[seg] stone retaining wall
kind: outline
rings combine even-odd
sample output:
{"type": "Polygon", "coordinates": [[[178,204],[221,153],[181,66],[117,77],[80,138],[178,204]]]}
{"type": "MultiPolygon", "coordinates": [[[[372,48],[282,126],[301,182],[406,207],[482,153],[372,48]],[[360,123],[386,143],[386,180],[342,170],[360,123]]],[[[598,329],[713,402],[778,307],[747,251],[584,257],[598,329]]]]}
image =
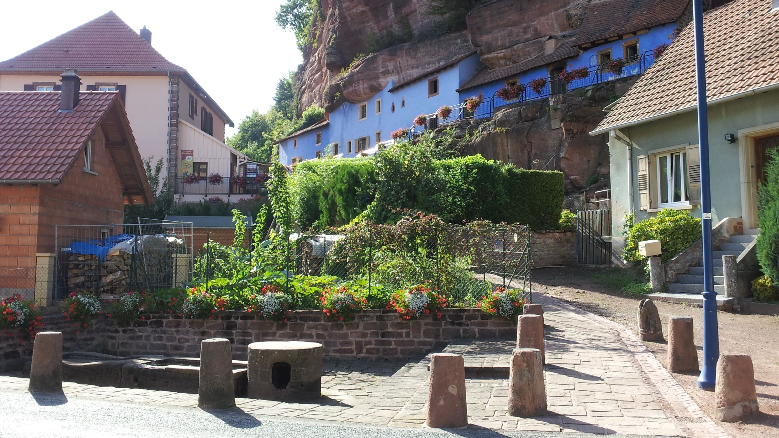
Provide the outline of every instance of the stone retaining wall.
{"type": "Polygon", "coordinates": [[[555,266],[574,266],[578,264],[576,233],[575,231],[548,231],[538,232],[534,231],[531,235],[531,255],[534,268],[539,268],[555,266]]]}

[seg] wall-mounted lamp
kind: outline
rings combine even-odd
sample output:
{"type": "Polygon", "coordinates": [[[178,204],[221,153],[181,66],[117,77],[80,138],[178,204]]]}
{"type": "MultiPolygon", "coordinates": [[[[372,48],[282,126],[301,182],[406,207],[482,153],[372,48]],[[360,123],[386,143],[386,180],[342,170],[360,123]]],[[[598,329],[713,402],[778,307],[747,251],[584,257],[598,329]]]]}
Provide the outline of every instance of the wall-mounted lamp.
{"type": "Polygon", "coordinates": [[[736,142],[737,140],[737,139],[735,135],[736,134],[729,133],[725,134],[725,139],[728,143],[732,144],[736,142]]]}

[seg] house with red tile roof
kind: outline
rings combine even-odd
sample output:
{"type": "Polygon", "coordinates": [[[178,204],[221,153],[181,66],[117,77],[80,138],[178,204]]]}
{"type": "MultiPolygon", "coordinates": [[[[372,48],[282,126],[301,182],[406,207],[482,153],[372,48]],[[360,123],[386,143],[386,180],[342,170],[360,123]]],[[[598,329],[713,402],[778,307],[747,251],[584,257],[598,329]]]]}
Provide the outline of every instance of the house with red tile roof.
{"type": "Polygon", "coordinates": [[[233,121],[186,69],[171,62],[152,47],[150,30],[144,27],[138,34],[113,12],[109,12],[13,58],[0,62],[0,91],[59,91],[59,74],[65,69],[72,68],[79,72],[82,82],[82,91],[118,91],[134,130],[140,154],[145,159],[165,159],[168,181],[176,182],[174,188],[179,200],[199,200],[206,196],[250,196],[251,187],[237,187],[232,178],[245,174],[247,156],[225,145],[225,125],[233,126],[233,121]],[[207,176],[219,174],[222,178],[222,184],[206,184],[207,176]],[[196,176],[187,180],[192,184],[184,184],[185,176],[196,176]]]}
{"type": "MultiPolygon", "coordinates": [[[[764,177],[764,169],[769,150],[779,146],[779,12],[779,0],[735,0],[704,13],[704,31],[709,127],[712,219],[715,224],[727,218],[741,218],[745,234],[757,228],[757,195],[764,177]]],[[[607,134],[611,160],[611,196],[613,220],[612,234],[615,251],[620,253],[624,243],[620,236],[626,213],[635,213],[635,220],[642,220],[665,208],[689,210],[694,216],[700,217],[701,185],[696,112],[697,104],[693,25],[688,25],[658,60],[609,111],[591,135],[607,134]]]]}
{"type": "Polygon", "coordinates": [[[12,293],[32,294],[36,280],[36,254],[55,252],[55,225],[111,224],[122,223],[124,204],[153,203],[153,196],[130,123],[118,92],[78,92],[79,77],[73,69],[62,74],[61,92],[0,92],[0,295],[6,296],[12,293]]]}

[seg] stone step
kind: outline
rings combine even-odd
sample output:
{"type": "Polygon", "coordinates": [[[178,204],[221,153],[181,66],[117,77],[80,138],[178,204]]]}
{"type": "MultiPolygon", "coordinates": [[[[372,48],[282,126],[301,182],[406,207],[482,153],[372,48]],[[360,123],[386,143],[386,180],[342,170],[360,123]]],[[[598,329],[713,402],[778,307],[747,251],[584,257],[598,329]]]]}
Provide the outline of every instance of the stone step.
{"type": "Polygon", "coordinates": [[[751,235],[746,234],[742,235],[731,235],[729,241],[732,243],[744,243],[748,244],[755,240],[757,236],[755,235],[751,235]]]}
{"type": "Polygon", "coordinates": [[[719,251],[714,251],[713,250],[712,255],[715,260],[721,260],[722,256],[725,255],[733,255],[737,256],[741,254],[742,250],[738,250],[734,251],[730,250],[721,250],[719,251]]]}
{"type": "MultiPolygon", "coordinates": [[[[703,290],[703,284],[675,283],[668,283],[668,292],[676,294],[701,294],[703,290]]],[[[724,285],[714,285],[714,292],[724,295],[725,291],[724,289],[724,285]]]]}
{"type": "MultiPolygon", "coordinates": [[[[697,284],[702,285],[704,281],[702,271],[700,275],[684,274],[680,274],[677,279],[677,282],[681,284],[697,284]]],[[[714,276],[714,285],[724,285],[724,276],[714,276]]]]}
{"type": "Polygon", "coordinates": [[[743,233],[744,235],[748,235],[757,236],[759,233],[759,228],[755,228],[757,229],[745,229],[743,233]]]}
{"type": "MultiPolygon", "coordinates": [[[[690,304],[702,306],[703,298],[700,294],[695,295],[687,294],[661,293],[646,294],[646,298],[650,298],[656,301],[660,301],[683,304],[690,304]]],[[[716,299],[717,303],[717,310],[731,310],[735,302],[735,298],[727,298],[722,295],[717,295],[716,299]]]]}
{"type": "MultiPolygon", "coordinates": [[[[698,275],[702,276],[704,274],[702,266],[697,266],[695,267],[690,267],[688,271],[688,274],[693,275],[698,275]]],[[[713,275],[718,276],[723,276],[723,269],[720,263],[720,267],[715,267],[714,270],[713,275]]]]}
{"type": "Polygon", "coordinates": [[[721,251],[736,251],[740,253],[744,251],[749,245],[751,243],[725,243],[720,246],[721,251]]]}

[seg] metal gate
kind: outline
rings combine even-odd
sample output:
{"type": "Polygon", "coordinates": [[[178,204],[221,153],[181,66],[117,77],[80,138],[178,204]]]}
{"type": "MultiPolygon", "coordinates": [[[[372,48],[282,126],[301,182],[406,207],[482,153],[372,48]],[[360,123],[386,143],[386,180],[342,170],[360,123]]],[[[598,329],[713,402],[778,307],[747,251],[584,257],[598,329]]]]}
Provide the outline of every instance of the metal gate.
{"type": "Polygon", "coordinates": [[[611,211],[606,209],[599,210],[590,210],[577,212],[577,252],[579,264],[594,265],[610,265],[612,256],[611,229],[611,211]]]}

